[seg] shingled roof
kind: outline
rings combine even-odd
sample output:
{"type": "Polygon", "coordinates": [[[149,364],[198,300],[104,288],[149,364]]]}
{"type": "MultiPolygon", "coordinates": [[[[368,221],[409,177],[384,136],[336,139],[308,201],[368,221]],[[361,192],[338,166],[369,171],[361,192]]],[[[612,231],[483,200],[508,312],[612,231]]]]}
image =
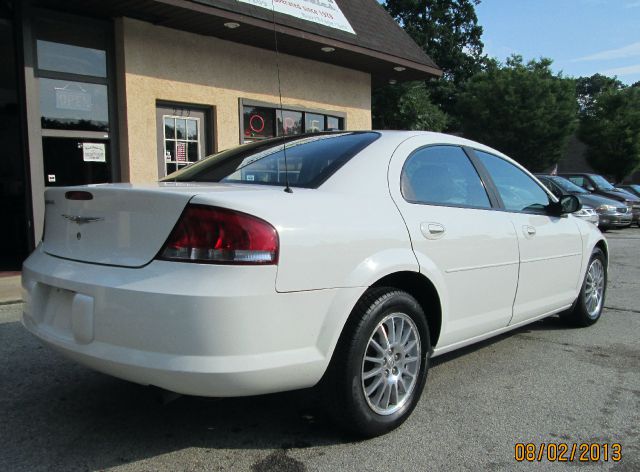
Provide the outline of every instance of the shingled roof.
{"type": "Polygon", "coordinates": [[[53,7],[75,13],[111,17],[126,16],[168,27],[216,37],[266,49],[274,49],[274,29],[278,34],[278,47],[280,52],[371,73],[373,85],[385,84],[392,79],[399,81],[421,80],[439,76],[443,73],[426,53],[407,35],[376,0],[335,0],[354,30],[354,34],[235,0],[34,0],[35,5],[53,7]],[[223,26],[229,22],[237,22],[240,26],[234,30],[223,26]],[[321,50],[328,47],[335,49],[330,54],[321,50]]]}
{"type": "MultiPolygon", "coordinates": [[[[355,31],[355,35],[344,31],[283,14],[275,12],[275,21],[280,25],[291,27],[303,32],[311,33],[335,40],[415,62],[434,69],[439,69],[435,63],[410,37],[376,0],[334,0],[338,5],[355,31]]],[[[274,13],[270,10],[234,0],[190,0],[193,2],[221,8],[270,22],[273,21],[274,13]]]]}

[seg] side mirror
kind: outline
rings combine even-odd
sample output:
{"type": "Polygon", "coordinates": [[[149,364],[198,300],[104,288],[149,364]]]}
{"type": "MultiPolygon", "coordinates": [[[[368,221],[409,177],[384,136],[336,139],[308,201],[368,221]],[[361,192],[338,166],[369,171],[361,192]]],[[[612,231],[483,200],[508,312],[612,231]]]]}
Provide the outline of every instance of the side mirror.
{"type": "Polygon", "coordinates": [[[558,217],[566,214],[573,213],[581,209],[582,205],[577,197],[573,195],[566,195],[560,198],[559,202],[551,203],[548,208],[549,214],[552,216],[556,216],[558,217]]]}
{"type": "Polygon", "coordinates": [[[595,191],[595,187],[591,186],[593,185],[587,184],[586,184],[584,188],[588,191],[590,192],[594,192],[595,191]]]}

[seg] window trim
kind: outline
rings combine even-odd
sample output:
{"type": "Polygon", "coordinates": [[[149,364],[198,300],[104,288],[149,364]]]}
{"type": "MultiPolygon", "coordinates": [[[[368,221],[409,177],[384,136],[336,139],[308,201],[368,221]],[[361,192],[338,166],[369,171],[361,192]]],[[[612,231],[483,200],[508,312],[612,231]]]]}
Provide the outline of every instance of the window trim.
{"type": "MultiPolygon", "coordinates": [[[[287,111],[301,112],[303,115],[302,119],[303,123],[303,132],[300,134],[308,134],[304,128],[305,113],[325,115],[325,129],[326,127],[326,117],[331,116],[342,120],[344,130],[332,130],[338,132],[343,131],[347,131],[347,113],[340,111],[305,107],[300,105],[291,105],[287,104],[282,106],[278,103],[265,102],[251,99],[239,98],[238,117],[239,115],[239,144],[246,144],[244,134],[244,107],[256,107],[273,109],[277,111],[281,109],[287,111]]],[[[268,139],[281,137],[277,135],[277,116],[274,122],[274,128],[275,136],[263,139],[268,139]]],[[[321,132],[333,132],[325,130],[321,132]]]]}
{"type": "Polygon", "coordinates": [[[536,185],[547,195],[550,204],[556,202],[557,198],[547,189],[539,184],[532,173],[519,164],[508,160],[501,156],[489,151],[472,147],[466,147],[471,155],[473,156],[472,160],[476,161],[479,167],[483,168],[483,172],[486,177],[488,185],[490,185],[495,196],[499,203],[499,207],[496,210],[508,213],[551,216],[547,211],[542,212],[536,211],[513,210],[507,209],[500,195],[498,188],[488,170],[481,161],[476,152],[482,152],[497,158],[509,164],[522,171],[536,185]]]}
{"type": "Polygon", "coordinates": [[[402,167],[400,173],[398,185],[400,190],[400,194],[405,201],[410,204],[455,208],[471,209],[478,210],[494,210],[499,209],[497,205],[501,204],[501,200],[497,200],[492,194],[484,180],[483,176],[471,155],[467,151],[466,146],[462,146],[457,144],[445,143],[433,143],[427,145],[421,146],[413,150],[405,159],[402,167]],[[431,202],[415,201],[407,198],[402,191],[402,178],[405,172],[406,165],[415,154],[423,150],[432,147],[454,147],[463,151],[477,175],[481,184],[485,191],[490,205],[489,207],[483,207],[471,205],[459,204],[449,204],[438,202],[431,202]]]}

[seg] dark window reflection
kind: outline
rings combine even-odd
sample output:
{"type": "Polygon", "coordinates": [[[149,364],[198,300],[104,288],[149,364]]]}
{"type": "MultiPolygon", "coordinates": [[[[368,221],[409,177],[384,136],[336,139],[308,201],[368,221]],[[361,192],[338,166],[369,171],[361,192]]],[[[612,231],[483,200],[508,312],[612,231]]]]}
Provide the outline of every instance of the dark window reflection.
{"type": "Polygon", "coordinates": [[[198,152],[198,142],[189,142],[188,145],[188,160],[189,162],[193,162],[197,161],[199,157],[198,152]]]}
{"type": "Polygon", "coordinates": [[[166,139],[174,139],[175,137],[175,120],[172,118],[164,118],[165,136],[166,139]]]}
{"type": "Polygon", "coordinates": [[[197,121],[192,119],[188,120],[187,121],[187,139],[190,140],[196,140],[197,138],[197,121]]]}
{"type": "Polygon", "coordinates": [[[107,90],[107,86],[87,83],[40,78],[40,106],[42,127],[50,129],[68,129],[92,131],[109,131],[109,124],[107,90]]]}

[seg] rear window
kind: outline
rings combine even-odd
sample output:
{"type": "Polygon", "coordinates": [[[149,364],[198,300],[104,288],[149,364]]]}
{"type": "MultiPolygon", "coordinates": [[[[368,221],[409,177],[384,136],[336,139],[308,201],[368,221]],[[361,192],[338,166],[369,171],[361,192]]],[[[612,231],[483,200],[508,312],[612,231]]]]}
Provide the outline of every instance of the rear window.
{"type": "Polygon", "coordinates": [[[289,185],[294,187],[317,188],[351,158],[378,138],[380,134],[373,132],[350,132],[348,133],[327,133],[279,138],[247,144],[233,149],[217,153],[167,176],[161,181],[192,182],[220,182],[285,186],[285,175],[288,174],[289,185]]]}

